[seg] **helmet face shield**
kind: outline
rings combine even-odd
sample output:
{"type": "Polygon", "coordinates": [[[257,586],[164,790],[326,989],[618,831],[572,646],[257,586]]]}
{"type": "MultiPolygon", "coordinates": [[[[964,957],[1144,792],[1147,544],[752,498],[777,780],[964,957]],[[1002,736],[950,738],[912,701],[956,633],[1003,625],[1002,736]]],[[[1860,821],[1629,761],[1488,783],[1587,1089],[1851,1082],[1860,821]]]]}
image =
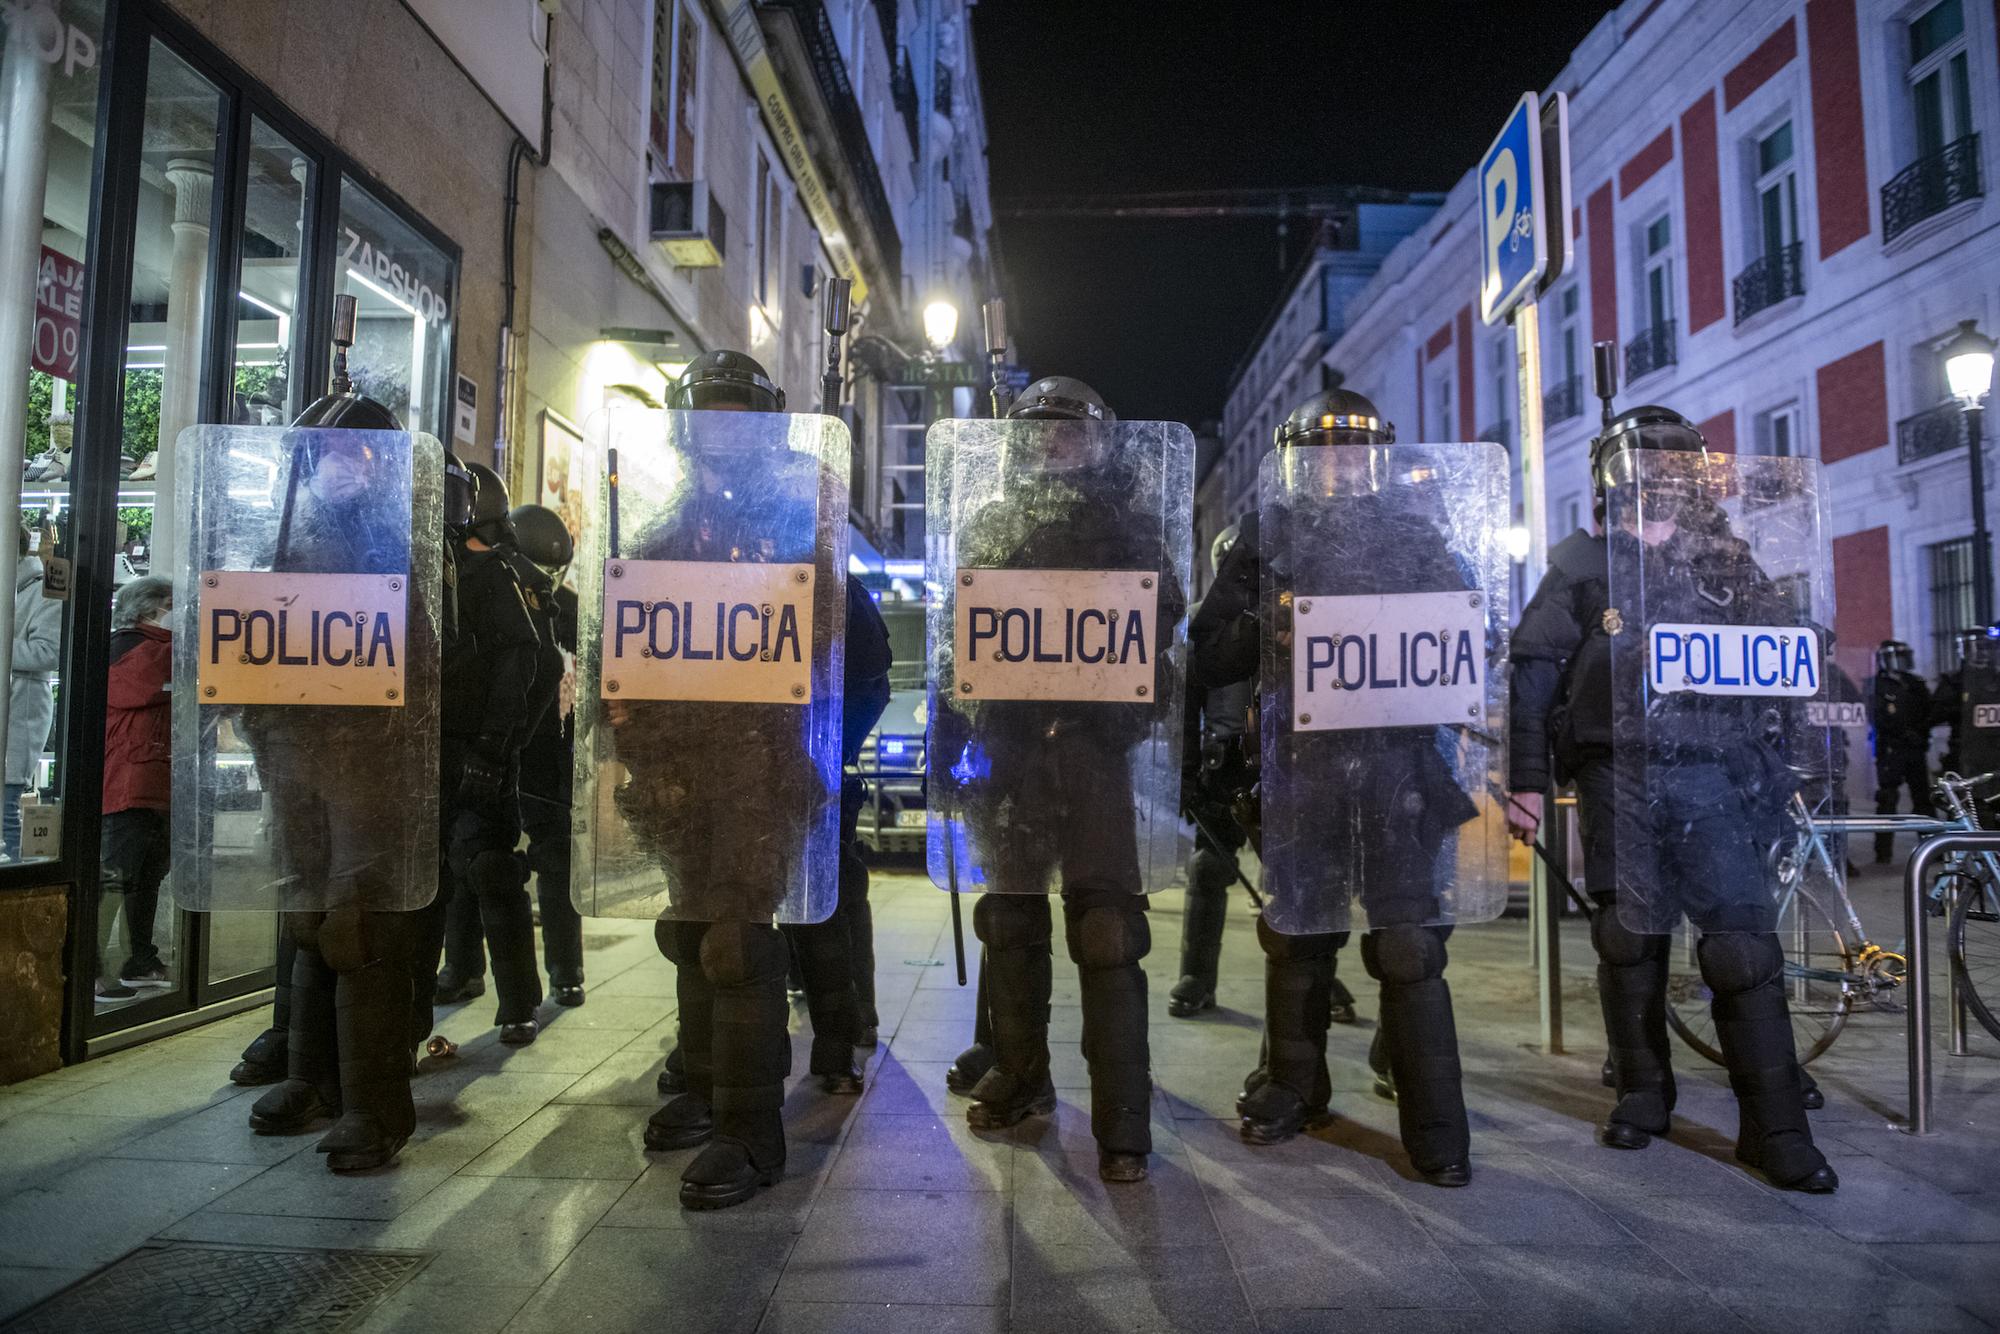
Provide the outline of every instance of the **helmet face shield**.
{"type": "Polygon", "coordinates": [[[443,523],[447,530],[456,533],[466,528],[472,520],[476,483],[472,475],[455,456],[446,453],[444,465],[443,502],[443,523]]]}
{"type": "Polygon", "coordinates": [[[759,362],[746,354],[720,348],[700,355],[691,362],[669,393],[668,406],[675,409],[774,412],[783,412],[786,398],[759,362]]]}
{"type": "Polygon", "coordinates": [[[1910,645],[1904,641],[1886,640],[1877,648],[1876,663],[1878,672],[1891,672],[1908,673],[1914,671],[1914,654],[1910,645]]]}

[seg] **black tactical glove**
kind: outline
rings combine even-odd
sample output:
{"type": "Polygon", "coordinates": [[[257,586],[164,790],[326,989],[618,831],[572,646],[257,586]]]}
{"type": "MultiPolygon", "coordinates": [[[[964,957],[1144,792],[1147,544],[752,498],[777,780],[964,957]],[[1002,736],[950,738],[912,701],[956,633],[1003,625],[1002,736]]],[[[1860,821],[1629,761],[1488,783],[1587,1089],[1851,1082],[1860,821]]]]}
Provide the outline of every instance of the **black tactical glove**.
{"type": "Polygon", "coordinates": [[[508,771],[503,752],[480,744],[468,749],[461,761],[456,795],[459,803],[469,806],[490,804],[499,798],[508,771]]]}

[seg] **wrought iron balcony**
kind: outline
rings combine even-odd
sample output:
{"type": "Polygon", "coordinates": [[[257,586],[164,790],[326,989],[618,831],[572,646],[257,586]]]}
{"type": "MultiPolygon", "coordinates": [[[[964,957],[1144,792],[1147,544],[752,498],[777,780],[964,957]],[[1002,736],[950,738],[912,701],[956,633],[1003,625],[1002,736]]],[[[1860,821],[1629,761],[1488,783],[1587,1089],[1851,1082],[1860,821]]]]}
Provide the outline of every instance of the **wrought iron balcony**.
{"type": "Polygon", "coordinates": [[[1626,378],[1628,383],[1677,362],[1676,333],[1676,321],[1665,320],[1643,331],[1628,342],[1625,351],[1626,378]]]}
{"type": "Polygon", "coordinates": [[[920,98],[914,77],[914,70],[907,48],[899,48],[891,82],[892,100],[903,121],[914,154],[919,148],[918,117],[920,98]]]}
{"type": "Polygon", "coordinates": [[[1583,414],[1583,392],[1581,376],[1569,376],[1543,393],[1543,411],[1545,423],[1551,425],[1583,414]]]}
{"type": "Polygon", "coordinates": [[[1978,134],[1968,134],[1945,146],[1942,150],[1911,164],[1881,187],[1883,237],[1885,245],[1918,223],[1964,201],[1983,195],[1978,162],[1978,134]]]}
{"type": "Polygon", "coordinates": [[[1733,280],[1735,323],[1739,325],[1756,314],[1787,299],[1803,295],[1802,242],[1795,241],[1755,261],[1733,280]]]}
{"type": "Polygon", "coordinates": [[[1953,400],[1903,419],[1897,423],[1898,462],[1905,465],[1936,456],[1965,446],[1969,438],[1966,414],[1959,404],[1953,400]]]}

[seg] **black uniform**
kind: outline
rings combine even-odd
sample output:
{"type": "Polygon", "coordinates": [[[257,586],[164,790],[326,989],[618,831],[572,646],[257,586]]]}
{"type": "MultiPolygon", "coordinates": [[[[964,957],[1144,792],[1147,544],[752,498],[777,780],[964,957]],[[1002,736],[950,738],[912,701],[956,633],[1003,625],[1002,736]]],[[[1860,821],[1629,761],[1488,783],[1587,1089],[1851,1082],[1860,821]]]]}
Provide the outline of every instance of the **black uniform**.
{"type": "MultiPolygon", "coordinates": [[[[243,708],[238,723],[268,787],[273,851],[279,870],[327,908],[284,913],[288,986],[281,987],[277,1021],[284,1025],[287,1076],[253,1103],[249,1124],[264,1134],[297,1131],[324,1114],[341,1117],[318,1146],[335,1170],[381,1165],[415,1131],[406,1022],[412,1007],[412,965],[422,934],[423,913],[399,910],[406,889],[382,879],[412,853],[400,843],[407,789],[379,773],[386,743],[401,752],[426,744],[405,735],[428,724],[439,701],[421,696],[422,675],[412,673],[405,707],[382,710],[327,706],[243,708]]],[[[296,480],[271,568],[299,572],[405,573],[409,568],[409,535],[365,503],[310,505],[296,480]]],[[[424,614],[412,614],[407,652],[412,658],[435,653],[424,614]]],[[[448,605],[439,623],[449,632],[448,605]]]]}
{"type": "Polygon", "coordinates": [[[542,932],[544,965],[551,988],[583,986],[582,923],[570,895],[570,824],[574,767],[574,710],[564,711],[559,698],[567,655],[577,653],[578,601],[573,589],[553,584],[545,572],[516,550],[508,556],[529,595],[545,643],[538,657],[536,722],[521,755],[520,776],[521,807],[529,869],[535,874],[542,932]]]}
{"type": "MultiPolygon", "coordinates": [[[[953,700],[949,679],[937,683],[929,751],[933,775],[948,769],[961,778],[954,794],[970,840],[989,881],[974,910],[974,929],[984,948],[982,979],[995,1064],[974,1085],[969,1120],[976,1128],[1012,1123],[1022,1112],[1053,1109],[1048,1033],[1052,989],[1050,888],[1061,889],[1068,951],[1079,972],[1085,1057],[1092,1077],[1092,1129],[1102,1155],[1150,1153],[1150,1073],[1143,960],[1150,946],[1133,811],[1133,750],[1156,723],[1156,705],[953,700]]],[[[1186,606],[1159,539],[1134,536],[1127,487],[1094,470],[1074,477],[1032,473],[1010,482],[1005,499],[976,514],[956,537],[960,564],[983,568],[1156,570],[1161,576],[1155,661],[1186,606]]]]}
{"type": "Polygon", "coordinates": [[[1237,881],[1236,855],[1249,840],[1237,817],[1236,804],[1247,797],[1255,772],[1244,751],[1251,687],[1247,681],[1210,689],[1191,681],[1186,691],[1182,775],[1182,805],[1195,827],[1195,848],[1188,868],[1179,981],[1173,990],[1173,1013],[1192,1014],[1213,1006],[1230,887],[1237,881]]]}
{"type": "MultiPolygon", "coordinates": [[[[1927,817],[1934,812],[1928,759],[1934,707],[1930,691],[1920,677],[1905,671],[1883,670],[1871,680],[1868,695],[1870,723],[1874,730],[1877,814],[1897,814],[1901,789],[1908,787],[1912,813],[1927,817]]],[[[1875,862],[1886,865],[1892,858],[1894,833],[1877,832],[1874,841],[1875,862]]]]}
{"type": "MultiPolygon", "coordinates": [[[[2000,653],[1995,653],[1993,640],[1983,640],[1974,646],[1960,672],[1961,692],[1958,733],[1961,767],[1958,772],[1967,777],[1976,777],[2000,770],[2000,653]]],[[[1995,786],[1988,783],[1981,794],[1990,800],[1995,786]]]]}
{"type": "MultiPolygon", "coordinates": [[[[520,750],[535,720],[536,679],[543,642],[512,566],[498,549],[473,550],[461,542],[457,555],[458,637],[447,649],[444,664],[440,780],[443,785],[441,854],[453,896],[477,901],[476,918],[490,946],[498,1001],[495,1023],[501,1026],[531,1022],[542,999],[540,974],[535,966],[532,912],[525,891],[525,869],[516,849],[522,833],[519,794],[520,750]]],[[[445,911],[434,911],[425,959],[434,974],[446,931],[445,911]]]]}
{"type": "MultiPolygon", "coordinates": [[[[1610,603],[1608,540],[1577,531],[1550,552],[1549,569],[1522,616],[1512,641],[1510,789],[1546,793],[1554,780],[1574,781],[1579,797],[1587,888],[1599,907],[1592,918],[1600,997],[1619,1100],[1603,1130],[1605,1142],[1634,1149],[1667,1130],[1675,1096],[1665,1010],[1670,936],[1633,931],[1617,912],[1619,820],[1647,821],[1656,853],[1648,866],[1623,869],[1633,884],[1661,884],[1703,932],[1697,953],[1742,1119],[1737,1154],[1782,1182],[1801,1180],[1825,1164],[1811,1140],[1782,980],[1783,950],[1765,923],[1770,912],[1762,855],[1789,792],[1784,760],[1759,741],[1740,697],[1665,696],[1666,708],[1691,712],[1672,729],[1688,739],[1675,756],[1674,796],[1656,804],[1642,783],[1645,763],[1658,762],[1644,736],[1615,737],[1613,690],[1640,690],[1637,679],[1613,686],[1611,636],[1644,632],[1625,623],[1610,603]],[[1614,761],[1614,742],[1641,752],[1638,765],[1614,761]]],[[[1744,546],[1707,535],[1678,548],[1688,559],[1649,589],[1649,613],[1658,621],[1709,621],[1716,605],[1731,603],[1751,618],[1770,590],[1744,546]],[[1690,614],[1671,615],[1677,597],[1690,614]]],[[[1650,568],[1667,571],[1678,553],[1671,549],[1651,559],[1650,568]]]]}
{"type": "MultiPolygon", "coordinates": [[[[1266,884],[1296,901],[1343,902],[1358,895],[1369,922],[1362,943],[1363,965],[1381,987],[1381,1024],[1371,1057],[1396,1092],[1402,1138],[1416,1169],[1427,1174],[1466,1163],[1470,1148],[1452,1005],[1445,973],[1449,927],[1440,927],[1434,865],[1449,834],[1478,813],[1441,757],[1432,728],[1290,731],[1289,666],[1277,662],[1275,689],[1282,702],[1263,723],[1278,728],[1285,780],[1324,799],[1323,838],[1280,863],[1267,854],[1266,884]],[[1312,877],[1310,885],[1280,885],[1285,875],[1312,877]]],[[[1277,516],[1285,560],[1257,573],[1287,591],[1334,587],[1353,594],[1470,590],[1473,585],[1434,524],[1366,494],[1277,516]],[[1394,552],[1395,559],[1358,566],[1353,551],[1394,552]]],[[[1266,1034],[1263,1066],[1250,1079],[1241,1108],[1250,1138],[1281,1138],[1297,1126],[1301,1104],[1306,1115],[1324,1112],[1332,1095],[1325,1048],[1334,994],[1334,959],[1348,932],[1285,935],[1259,919],[1258,938],[1266,953],[1266,1034]]],[[[1207,623],[1195,635],[1190,672],[1208,688],[1252,675],[1263,634],[1247,599],[1234,624],[1207,623]]]]}

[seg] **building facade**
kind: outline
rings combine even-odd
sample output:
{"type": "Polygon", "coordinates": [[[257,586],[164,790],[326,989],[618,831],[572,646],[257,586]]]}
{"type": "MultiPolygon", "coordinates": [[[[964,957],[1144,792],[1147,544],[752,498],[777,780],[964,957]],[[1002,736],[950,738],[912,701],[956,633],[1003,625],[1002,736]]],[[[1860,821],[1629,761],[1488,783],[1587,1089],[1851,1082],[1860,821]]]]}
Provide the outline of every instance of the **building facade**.
{"type": "MultiPolygon", "coordinates": [[[[268,0],[5,0],[0,9],[0,362],[18,368],[0,382],[0,490],[15,485],[24,551],[0,543],[0,563],[15,580],[6,778],[5,858],[0,858],[0,1083],[262,1002],[272,981],[276,921],[268,914],[184,913],[167,896],[151,911],[106,888],[100,860],[112,595],[120,584],[170,563],[175,440],[188,425],[285,423],[326,388],[335,293],[358,299],[355,384],[465,458],[495,464],[517,502],[537,498],[577,519],[599,473],[592,424],[612,404],[664,402],[669,380],[701,350],[737,347],[763,360],[798,410],[819,410],[828,345],[820,309],[830,276],[853,282],[855,345],[922,349],[919,311],[940,295],[974,311],[996,282],[966,0],[268,0]],[[127,988],[117,974],[146,920],[167,979],[127,988]]],[[[855,548],[879,566],[884,441],[893,416],[879,400],[909,358],[849,355],[835,403],[855,429],[855,548]]]]}
{"type": "MultiPolygon", "coordinates": [[[[1970,507],[1964,420],[1947,395],[1938,348],[1968,318],[1991,334],[2000,323],[2000,200],[1993,188],[2000,115],[2000,7],[1988,0],[1825,0],[1746,4],[1736,0],[1628,0],[1599,23],[1544,94],[1566,92],[1570,104],[1574,266],[1539,303],[1550,541],[1592,521],[1586,451],[1598,417],[1589,381],[1591,342],[1620,344],[1620,403],[1664,402],[1695,420],[1716,449],[1820,458],[1827,472],[1842,661],[1859,679],[1875,642],[1894,635],[1915,644],[1922,670],[1943,668],[1952,634],[1971,620],[1970,507]]],[[[1489,439],[1517,447],[1514,331],[1477,320],[1477,186],[1469,170],[1428,221],[1394,249],[1344,313],[1344,327],[1307,375],[1337,375],[1377,400],[1405,440],[1489,439]]],[[[1232,515],[1255,502],[1233,486],[1232,515]]]]}

